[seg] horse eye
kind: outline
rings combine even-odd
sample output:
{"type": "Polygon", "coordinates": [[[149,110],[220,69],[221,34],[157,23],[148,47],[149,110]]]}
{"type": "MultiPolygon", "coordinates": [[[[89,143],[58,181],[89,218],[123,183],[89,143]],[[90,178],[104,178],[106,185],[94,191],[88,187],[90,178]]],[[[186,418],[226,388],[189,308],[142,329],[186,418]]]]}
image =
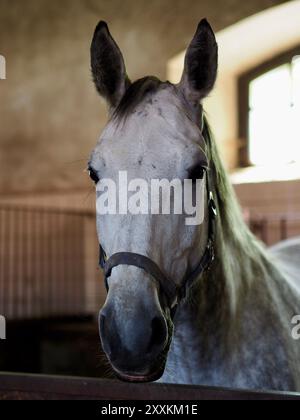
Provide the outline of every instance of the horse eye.
{"type": "Polygon", "coordinates": [[[88,172],[90,177],[95,184],[97,184],[98,183],[100,179],[96,171],[92,168],[88,168],[88,172]]]}
{"type": "Polygon", "coordinates": [[[198,180],[203,179],[207,169],[204,167],[200,165],[198,165],[191,170],[189,174],[189,179],[193,180],[194,181],[198,180]]]}

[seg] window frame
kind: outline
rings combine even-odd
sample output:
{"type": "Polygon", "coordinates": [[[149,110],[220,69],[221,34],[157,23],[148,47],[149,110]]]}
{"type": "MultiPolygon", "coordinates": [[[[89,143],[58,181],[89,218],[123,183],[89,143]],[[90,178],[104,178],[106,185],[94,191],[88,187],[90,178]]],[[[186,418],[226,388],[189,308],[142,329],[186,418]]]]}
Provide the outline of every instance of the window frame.
{"type": "Polygon", "coordinates": [[[249,126],[249,113],[250,109],[249,104],[249,99],[250,85],[252,81],[270,71],[274,70],[282,65],[290,63],[295,56],[300,55],[300,44],[292,49],[278,55],[262,63],[239,76],[238,83],[238,136],[239,140],[238,161],[238,166],[243,168],[246,167],[256,166],[250,162],[250,149],[249,126]]]}

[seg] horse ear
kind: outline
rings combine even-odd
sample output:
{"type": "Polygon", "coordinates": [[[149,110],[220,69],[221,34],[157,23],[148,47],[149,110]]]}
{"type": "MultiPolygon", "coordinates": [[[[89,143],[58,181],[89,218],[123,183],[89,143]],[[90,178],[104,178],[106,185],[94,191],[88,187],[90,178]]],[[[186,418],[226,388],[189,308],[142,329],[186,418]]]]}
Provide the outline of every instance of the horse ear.
{"type": "Polygon", "coordinates": [[[208,95],[213,88],[217,78],[218,60],[218,47],[214,33],[210,25],[206,19],[203,19],[199,24],[195,35],[187,51],[185,58],[185,63],[183,75],[179,86],[187,100],[193,103],[197,103],[208,95]]]}
{"type": "Polygon", "coordinates": [[[116,108],[121,100],[130,82],[127,76],[124,60],[120,50],[110,33],[107,24],[102,21],[97,25],[91,45],[91,67],[94,81],[96,88],[100,95],[107,100],[111,108],[116,108]]]}

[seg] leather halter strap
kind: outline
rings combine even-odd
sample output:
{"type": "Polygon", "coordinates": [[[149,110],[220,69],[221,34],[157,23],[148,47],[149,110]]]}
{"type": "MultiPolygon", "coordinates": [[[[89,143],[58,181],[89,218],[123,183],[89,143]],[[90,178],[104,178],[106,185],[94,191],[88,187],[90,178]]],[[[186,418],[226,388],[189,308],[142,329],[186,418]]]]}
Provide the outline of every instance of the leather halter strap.
{"type": "Polygon", "coordinates": [[[210,184],[209,175],[207,172],[207,190],[209,195],[208,208],[209,225],[208,230],[208,241],[206,249],[200,261],[194,270],[187,273],[181,286],[177,286],[175,282],[163,273],[156,263],[148,257],[138,254],[127,252],[116,253],[108,259],[103,247],[100,244],[100,265],[104,272],[106,289],[109,290],[108,280],[111,276],[113,269],[119,266],[131,266],[139,268],[150,274],[153,280],[157,283],[167,299],[170,308],[174,308],[181,300],[185,298],[188,290],[193,284],[203,273],[209,269],[215,257],[214,250],[215,224],[217,216],[217,210],[210,184]]]}
{"type": "Polygon", "coordinates": [[[106,262],[104,269],[105,278],[108,279],[111,275],[114,268],[121,265],[133,266],[141,269],[150,274],[153,279],[156,280],[160,288],[162,288],[164,293],[169,301],[172,301],[176,296],[178,292],[176,284],[167,277],[160,269],[156,263],[147,257],[139,254],[123,252],[115,254],[106,262]]]}

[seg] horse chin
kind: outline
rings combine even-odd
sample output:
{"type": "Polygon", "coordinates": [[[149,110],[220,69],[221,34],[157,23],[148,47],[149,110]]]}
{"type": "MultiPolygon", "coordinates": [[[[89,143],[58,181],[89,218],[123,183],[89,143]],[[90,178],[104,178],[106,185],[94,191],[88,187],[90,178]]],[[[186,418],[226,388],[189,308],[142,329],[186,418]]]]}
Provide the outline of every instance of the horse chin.
{"type": "Polygon", "coordinates": [[[159,380],[163,376],[165,369],[165,362],[164,364],[158,367],[153,368],[153,370],[149,373],[145,374],[122,372],[112,366],[113,369],[118,379],[124,382],[137,383],[146,383],[155,382],[159,380]]]}

